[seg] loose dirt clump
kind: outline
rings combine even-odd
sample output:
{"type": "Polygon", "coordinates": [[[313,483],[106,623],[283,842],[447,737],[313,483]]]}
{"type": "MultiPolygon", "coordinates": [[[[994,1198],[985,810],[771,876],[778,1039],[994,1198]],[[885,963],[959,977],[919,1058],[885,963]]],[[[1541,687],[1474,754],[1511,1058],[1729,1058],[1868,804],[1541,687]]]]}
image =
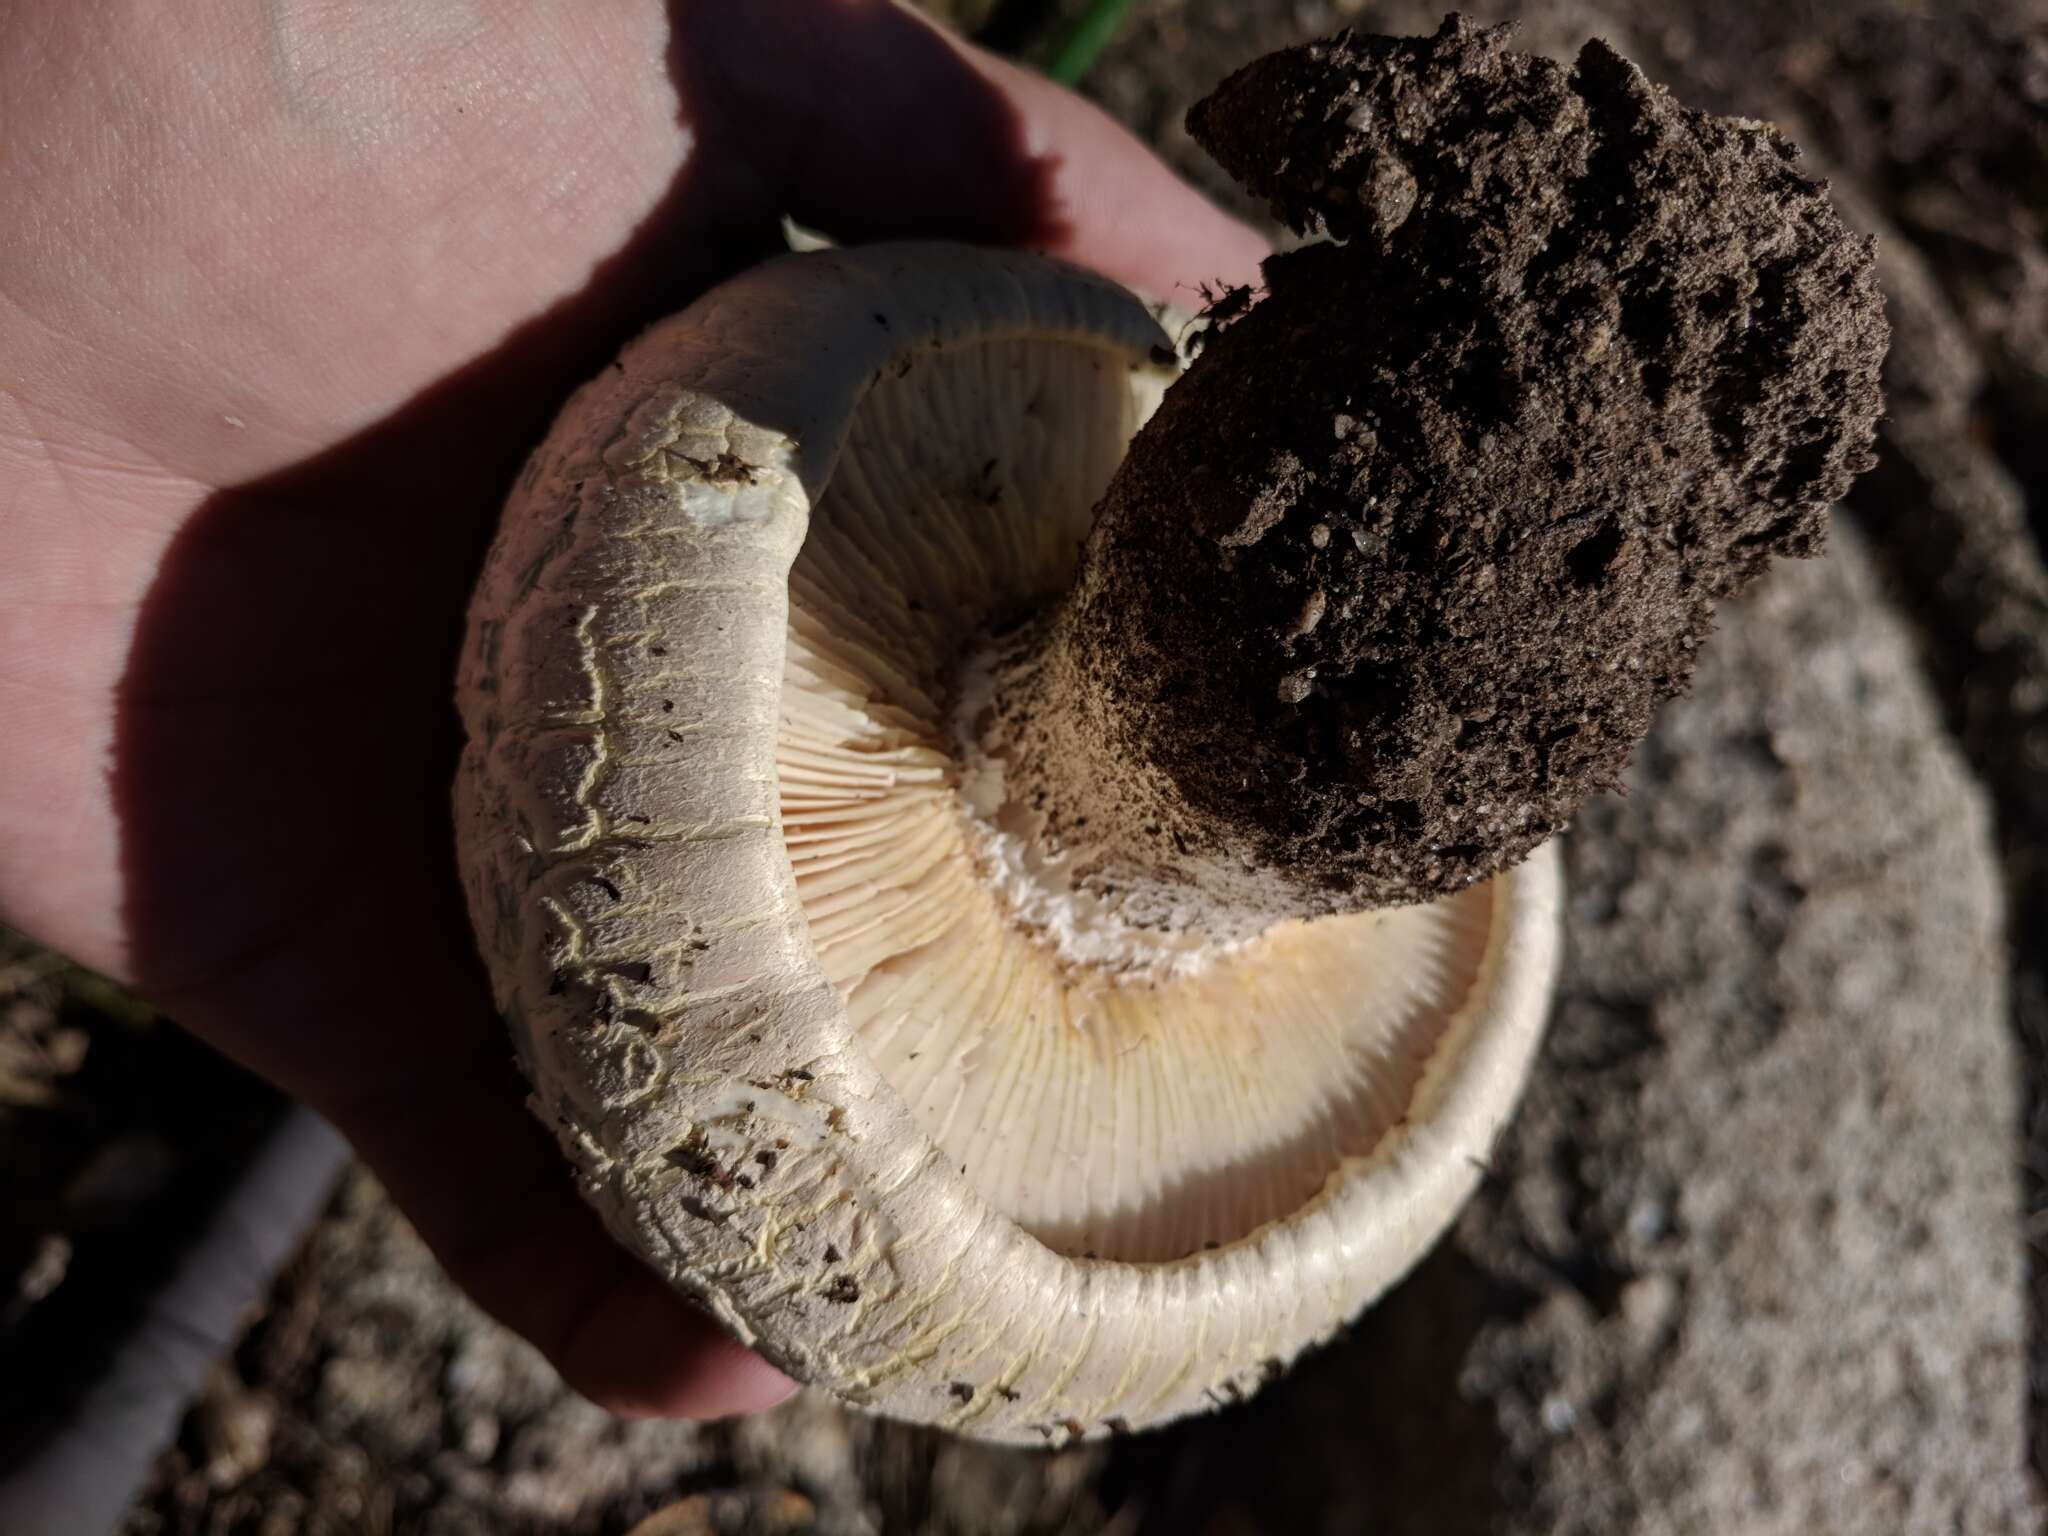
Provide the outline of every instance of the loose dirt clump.
{"type": "Polygon", "coordinates": [[[1571,69],[1508,49],[1506,32],[1454,18],[1425,40],[1346,35],[1274,54],[1235,74],[1188,117],[1195,138],[1300,234],[1325,238],[1267,262],[1265,296],[1214,336],[1138,442],[1105,503],[1093,563],[1113,576],[1082,592],[1081,630],[1114,695],[1143,702],[1150,723],[1132,739],[1208,817],[1254,827],[1261,857],[1354,907],[1426,899],[1493,873],[1559,829],[1588,794],[1614,785],[1657,704],[1685,689],[1718,600],[1738,591],[1774,557],[1818,552],[1828,505],[1870,463],[1886,334],[1870,240],[1851,237],[1789,143],[1766,125],[1687,111],[1604,43],[1588,43],[1571,69]]]}

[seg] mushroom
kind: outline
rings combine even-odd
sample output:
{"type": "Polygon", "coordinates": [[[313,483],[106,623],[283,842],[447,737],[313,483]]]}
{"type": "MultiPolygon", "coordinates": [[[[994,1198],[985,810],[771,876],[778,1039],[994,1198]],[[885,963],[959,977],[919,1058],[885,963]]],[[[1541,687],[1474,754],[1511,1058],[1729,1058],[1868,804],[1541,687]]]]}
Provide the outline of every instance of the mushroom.
{"type": "Polygon", "coordinates": [[[1559,881],[1551,856],[1433,904],[1286,923],[1220,942],[1127,921],[1042,865],[978,735],[993,674],[979,648],[1070,586],[1096,502],[1178,362],[1154,314],[1111,284],[1045,258],[915,243],[787,256],[741,276],[645,336],[571,402],[514,494],[474,605],[461,697],[471,740],[458,793],[464,872],[494,981],[536,1096],[615,1232],[786,1371],[877,1411],[1030,1442],[1139,1427],[1244,1395],[1394,1282],[1436,1238],[1473,1186],[1535,1047],[1556,961],[1559,881]]]}
{"type": "MultiPolygon", "coordinates": [[[[1154,309],[1104,280],[1042,257],[920,242],[786,256],[738,277],[642,337],[570,401],[515,488],[477,590],[458,690],[468,738],[457,790],[459,857],[481,947],[535,1098],[615,1234],[778,1366],[856,1406],[1000,1440],[1055,1443],[1158,1423],[1251,1393],[1396,1281],[1444,1230],[1479,1179],[1536,1048],[1559,954],[1560,871],[1548,833],[1637,740],[1731,581],[1691,577],[1700,542],[1593,532],[1623,600],[1589,589],[1572,497],[1607,493],[1598,471],[1522,511],[1534,532],[1503,541],[1484,578],[1450,537],[1435,610],[1479,632],[1478,593],[1556,585],[1563,620],[1659,626],[1654,676],[1619,667],[1569,735],[1528,710],[1550,658],[1512,645],[1467,689],[1465,729],[1359,638],[1399,628],[1372,597],[1407,567],[1399,523],[1349,515],[1357,489],[1263,442],[1195,432],[1257,369],[1332,262],[1374,259],[1373,229],[1267,266],[1272,295],[1229,322],[1160,407],[1183,362],[1154,309]],[[1392,741],[1440,763],[1457,807],[1439,808],[1387,754],[1392,741]],[[1528,791],[1529,725],[1572,792],[1528,791]],[[1455,843],[1430,818],[1481,825],[1481,843],[1455,843]]],[[[1851,409],[1808,433],[1802,465],[1741,489],[1778,533],[1739,546],[1748,565],[1810,527],[1872,425],[1859,354],[1851,409]]],[[[1389,90],[1418,75],[1499,86],[1502,35],[1456,24],[1344,75],[1389,90]]],[[[1365,379],[1357,412],[1322,432],[1346,454],[1392,425],[1406,380],[1383,385],[1378,429],[1365,379]]],[[[1427,236],[1455,181],[1421,171],[1401,177],[1400,227],[1427,236]]],[[[1339,83],[1347,132],[1375,122],[1370,97],[1339,83]]],[[[1599,386],[1627,405],[1642,386],[1600,363],[1599,386]]],[[[1556,66],[1518,60],[1529,90],[1559,90],[1556,66]]],[[[1423,646],[1415,680],[1444,664],[1423,646]]]]}

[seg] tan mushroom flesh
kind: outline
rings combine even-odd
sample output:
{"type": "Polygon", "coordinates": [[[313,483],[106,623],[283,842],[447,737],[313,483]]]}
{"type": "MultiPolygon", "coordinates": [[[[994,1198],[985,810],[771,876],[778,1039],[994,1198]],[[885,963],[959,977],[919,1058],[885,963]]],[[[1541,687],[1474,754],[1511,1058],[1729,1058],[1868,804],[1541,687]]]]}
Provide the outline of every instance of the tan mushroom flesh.
{"type": "Polygon", "coordinates": [[[1435,904],[1277,924],[1228,940],[1125,921],[1032,845],[1032,809],[988,741],[992,645],[1067,590],[1103,487],[1178,364],[1154,313],[1112,284],[1043,258],[921,243],[786,257],[738,278],[640,339],[568,405],[513,494],[473,607],[459,694],[470,739],[457,792],[461,856],[472,914],[535,1098],[616,1234],[781,1367],[853,1404],[997,1439],[1040,1443],[1145,1426],[1243,1396],[1354,1315],[1428,1249],[1472,1189],[1536,1047],[1557,955],[1559,886],[1553,853],[1435,904]]]}

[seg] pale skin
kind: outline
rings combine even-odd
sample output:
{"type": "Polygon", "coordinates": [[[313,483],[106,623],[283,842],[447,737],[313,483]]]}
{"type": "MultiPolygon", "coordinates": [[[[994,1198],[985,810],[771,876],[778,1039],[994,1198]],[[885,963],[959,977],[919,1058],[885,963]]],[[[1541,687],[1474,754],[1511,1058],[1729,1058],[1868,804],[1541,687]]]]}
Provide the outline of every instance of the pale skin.
{"type": "Polygon", "coordinates": [[[579,1390],[618,1412],[704,1417],[765,1407],[792,1389],[609,1241],[576,1196],[546,1130],[526,1111],[456,886],[448,796],[458,744],[449,692],[467,589],[512,474],[563,396],[640,326],[776,244],[781,211],[849,239],[948,236],[1037,247],[1186,303],[1200,284],[1252,278],[1263,242],[1210,207],[1093,108],[1031,76],[960,48],[882,0],[459,0],[391,9],[293,0],[161,6],[136,0],[0,0],[0,920],[142,990],[190,1030],[335,1120],[475,1299],[542,1348],[579,1390]]]}

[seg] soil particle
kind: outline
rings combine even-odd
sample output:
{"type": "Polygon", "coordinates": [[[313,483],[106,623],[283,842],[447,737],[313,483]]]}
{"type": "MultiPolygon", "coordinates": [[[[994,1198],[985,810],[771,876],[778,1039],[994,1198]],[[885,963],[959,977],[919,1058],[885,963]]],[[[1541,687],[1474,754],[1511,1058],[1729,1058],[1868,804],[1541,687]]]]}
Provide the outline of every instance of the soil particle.
{"type": "Polygon", "coordinates": [[[1789,143],[1765,125],[1689,112],[1602,42],[1587,44],[1573,69],[1509,50],[1506,33],[1453,18],[1427,40],[1341,36],[1272,55],[1235,74],[1188,116],[1192,134],[1311,244],[1268,261],[1265,297],[1213,336],[1138,442],[1107,497],[1073,620],[1098,678],[1144,722],[1128,744],[1171,778],[1199,816],[1250,833],[1258,856],[1308,887],[1310,911],[1422,900],[1495,872],[1558,830],[1590,792],[1614,785],[1659,702],[1685,689],[1718,600],[1740,589],[1776,555],[1813,555],[1824,543],[1826,506],[1870,462],[1886,333],[1869,240],[1850,237],[1789,143]]]}

